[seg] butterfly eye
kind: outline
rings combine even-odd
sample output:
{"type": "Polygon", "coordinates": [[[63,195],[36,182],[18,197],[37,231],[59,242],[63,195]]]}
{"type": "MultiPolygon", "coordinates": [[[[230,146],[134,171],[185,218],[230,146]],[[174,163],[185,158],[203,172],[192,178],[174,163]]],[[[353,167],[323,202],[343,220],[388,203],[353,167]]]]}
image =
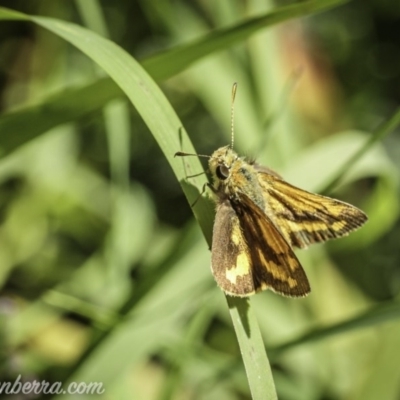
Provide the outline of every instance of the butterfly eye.
{"type": "Polygon", "coordinates": [[[219,165],[216,169],[216,174],[219,179],[224,180],[228,178],[229,174],[229,168],[224,165],[219,165]]]}

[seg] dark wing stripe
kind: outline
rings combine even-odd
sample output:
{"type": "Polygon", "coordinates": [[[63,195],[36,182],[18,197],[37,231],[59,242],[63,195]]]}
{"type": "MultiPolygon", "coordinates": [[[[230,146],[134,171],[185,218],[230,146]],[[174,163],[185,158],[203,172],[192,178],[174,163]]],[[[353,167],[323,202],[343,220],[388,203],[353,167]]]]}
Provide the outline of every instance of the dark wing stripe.
{"type": "Polygon", "coordinates": [[[247,243],[252,263],[252,270],[254,285],[256,291],[264,289],[268,287],[277,292],[284,295],[296,297],[307,295],[310,291],[310,287],[305,273],[293,251],[280,232],[264,212],[244,194],[240,194],[240,201],[231,203],[239,218],[243,234],[247,243]]]}

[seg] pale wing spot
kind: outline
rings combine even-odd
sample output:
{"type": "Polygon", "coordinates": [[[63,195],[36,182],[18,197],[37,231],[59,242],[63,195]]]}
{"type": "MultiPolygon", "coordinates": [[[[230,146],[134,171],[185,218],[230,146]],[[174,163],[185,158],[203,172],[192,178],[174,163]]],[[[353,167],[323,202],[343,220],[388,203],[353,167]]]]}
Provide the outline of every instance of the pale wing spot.
{"type": "Polygon", "coordinates": [[[232,242],[237,246],[241,243],[242,235],[240,228],[238,224],[233,224],[233,228],[232,232],[231,237],[232,242]]]}
{"type": "Polygon", "coordinates": [[[242,253],[238,255],[236,262],[236,267],[229,269],[226,270],[226,277],[234,286],[236,283],[237,277],[240,276],[244,276],[249,274],[250,268],[249,260],[245,253],[242,253]]]}
{"type": "Polygon", "coordinates": [[[339,217],[342,215],[344,209],[349,205],[345,204],[344,204],[334,199],[328,198],[329,201],[326,202],[327,208],[329,209],[329,213],[334,216],[339,217]],[[332,200],[335,204],[335,206],[332,206],[332,200]]]}
{"type": "Polygon", "coordinates": [[[332,228],[333,230],[338,231],[342,229],[345,225],[343,222],[344,221],[340,221],[336,222],[332,224],[332,228]]]}
{"type": "Polygon", "coordinates": [[[287,281],[291,289],[292,288],[293,288],[297,286],[298,284],[298,282],[294,279],[290,277],[289,277],[287,281]]]}
{"type": "MultiPolygon", "coordinates": [[[[323,231],[327,230],[327,224],[323,223],[315,222],[307,222],[305,221],[300,224],[294,223],[290,221],[286,222],[290,228],[291,232],[298,232],[305,231],[310,232],[319,231],[323,231]]],[[[337,223],[333,224],[333,229],[335,229],[334,224],[338,224],[337,223]]]]}

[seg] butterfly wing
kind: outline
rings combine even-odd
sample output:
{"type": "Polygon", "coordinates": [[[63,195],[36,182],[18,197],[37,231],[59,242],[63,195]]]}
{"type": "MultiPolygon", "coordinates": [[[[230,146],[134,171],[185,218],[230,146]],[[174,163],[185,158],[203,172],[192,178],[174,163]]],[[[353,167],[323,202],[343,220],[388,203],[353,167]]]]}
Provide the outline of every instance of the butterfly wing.
{"type": "Polygon", "coordinates": [[[276,175],[272,175],[261,167],[255,166],[258,173],[258,179],[263,192],[266,207],[265,211],[280,229],[286,240],[294,246],[304,248],[313,243],[322,242],[347,235],[361,226],[367,221],[367,217],[360,209],[341,201],[320,195],[311,193],[291,185],[276,175]]]}
{"type": "Polygon", "coordinates": [[[212,271],[217,282],[224,292],[236,296],[247,296],[261,290],[270,289],[283,295],[295,297],[305,296],[311,291],[306,275],[293,251],[288,243],[267,215],[252,201],[246,195],[239,193],[237,202],[226,199],[218,204],[214,227],[212,249],[212,271]]]}

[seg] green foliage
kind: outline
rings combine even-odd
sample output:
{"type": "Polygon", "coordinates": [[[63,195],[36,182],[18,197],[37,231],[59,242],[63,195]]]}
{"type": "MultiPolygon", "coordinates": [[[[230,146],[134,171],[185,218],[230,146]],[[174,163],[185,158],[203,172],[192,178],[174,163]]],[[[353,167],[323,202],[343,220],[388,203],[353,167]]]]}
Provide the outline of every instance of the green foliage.
{"type": "Polygon", "coordinates": [[[196,2],[196,8],[186,2],[116,2],[113,6],[86,0],[67,3],[40,2],[21,12],[0,7],[0,29],[3,78],[1,82],[2,113],[0,117],[0,280],[2,287],[0,298],[0,382],[21,376],[53,382],[102,382],[107,391],[100,398],[155,399],[271,399],[311,399],[334,398],[365,399],[382,392],[385,399],[397,399],[399,373],[392,360],[399,358],[399,259],[397,245],[386,245],[383,254],[381,241],[391,244],[398,228],[399,166],[392,162],[399,154],[399,137],[390,133],[398,128],[398,113],[390,105],[395,99],[388,89],[394,82],[380,81],[379,90],[345,86],[353,74],[349,46],[369,45],[368,29],[349,29],[357,6],[341,7],[301,22],[319,34],[326,46],[310,50],[311,40],[298,18],[339,6],[343,1],[309,1],[268,9],[265,1],[196,2]],[[199,224],[192,222],[190,206],[198,197],[207,177],[186,178],[204,170],[197,157],[173,158],[176,151],[208,153],[229,140],[230,87],[235,80],[239,83],[235,120],[235,150],[255,154],[261,162],[275,168],[290,182],[310,190],[328,190],[366,210],[371,222],[346,240],[298,253],[309,275],[313,291],[306,300],[285,299],[271,293],[262,293],[248,300],[225,298],[214,283],[208,266],[214,207],[206,195],[192,209],[199,224]],[[367,249],[377,256],[372,260],[361,258],[367,249]],[[364,279],[351,278],[348,271],[357,271],[364,279]],[[384,278],[375,265],[386,265],[384,278]],[[140,63],[125,50],[139,56],[140,63]],[[364,114],[360,113],[360,104],[366,105],[364,114]],[[271,30],[264,29],[291,20],[271,30]],[[265,349],[273,363],[271,369],[265,349]]]}

